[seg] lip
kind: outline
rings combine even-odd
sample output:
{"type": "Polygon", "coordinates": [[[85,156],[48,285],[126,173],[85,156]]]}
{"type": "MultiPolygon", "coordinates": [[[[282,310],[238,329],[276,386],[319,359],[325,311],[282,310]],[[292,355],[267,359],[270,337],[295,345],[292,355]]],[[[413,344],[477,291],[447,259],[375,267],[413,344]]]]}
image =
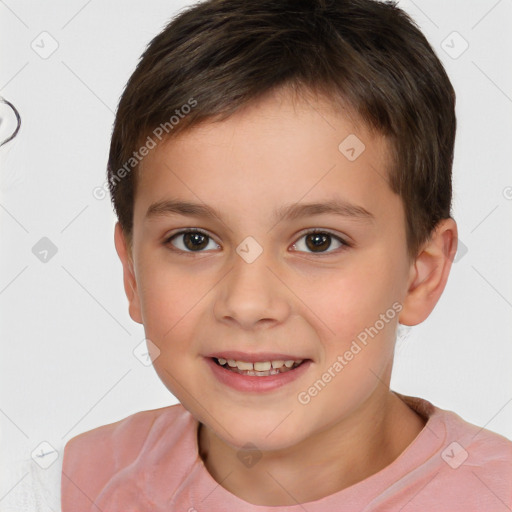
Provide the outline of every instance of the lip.
{"type": "MultiPolygon", "coordinates": [[[[274,375],[264,376],[252,376],[240,374],[226,369],[216,363],[212,357],[225,357],[222,355],[217,356],[213,355],[210,357],[205,357],[205,361],[211,370],[215,378],[221,383],[239,391],[257,393],[274,391],[294,381],[302,376],[308,369],[312,363],[311,359],[306,360],[296,368],[292,370],[274,375]]],[[[271,354],[272,359],[261,359],[263,355],[259,354],[258,355],[252,354],[253,358],[252,360],[242,358],[238,352],[227,352],[221,354],[238,354],[237,357],[228,357],[230,358],[250,362],[266,361],[279,359],[290,360],[294,358],[287,359],[281,354],[271,354]]],[[[269,353],[264,355],[267,358],[269,353]]],[[[247,357],[248,353],[243,356],[247,357]]]]}
{"type": "Polygon", "coordinates": [[[209,354],[204,357],[213,358],[221,358],[247,362],[261,362],[281,360],[287,361],[290,360],[305,360],[309,358],[289,354],[265,352],[259,353],[247,353],[239,351],[223,351],[209,354]]]}

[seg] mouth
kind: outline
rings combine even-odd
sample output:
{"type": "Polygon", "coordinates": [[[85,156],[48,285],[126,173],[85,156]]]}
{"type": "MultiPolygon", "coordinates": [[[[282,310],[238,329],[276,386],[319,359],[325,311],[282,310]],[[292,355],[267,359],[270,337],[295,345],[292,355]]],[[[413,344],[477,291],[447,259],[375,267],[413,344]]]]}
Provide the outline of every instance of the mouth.
{"type": "Polygon", "coordinates": [[[274,360],[251,362],[232,359],[227,359],[220,357],[211,357],[214,363],[228,371],[242,375],[261,377],[266,377],[289,372],[294,370],[300,366],[305,362],[310,360],[303,359],[293,360],[274,360]]]}
{"type": "Polygon", "coordinates": [[[302,358],[297,354],[290,354],[270,352],[263,352],[256,354],[237,351],[224,351],[203,356],[208,366],[212,370],[212,375],[218,382],[239,392],[250,393],[265,393],[275,391],[285,387],[291,386],[291,383],[300,379],[306,374],[313,363],[312,359],[302,358]]]}

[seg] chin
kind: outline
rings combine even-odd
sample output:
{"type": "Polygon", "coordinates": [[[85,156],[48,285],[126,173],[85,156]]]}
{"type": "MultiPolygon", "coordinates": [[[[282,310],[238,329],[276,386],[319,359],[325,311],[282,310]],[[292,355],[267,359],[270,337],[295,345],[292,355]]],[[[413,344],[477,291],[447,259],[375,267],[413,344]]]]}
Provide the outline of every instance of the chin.
{"type": "Polygon", "coordinates": [[[205,423],[225,442],[238,450],[248,449],[247,444],[254,445],[259,451],[270,451],[286,449],[302,441],[306,434],[304,424],[300,425],[290,421],[286,426],[287,420],[283,421],[284,414],[274,419],[268,418],[262,421],[258,421],[257,415],[250,415],[241,421],[239,417],[234,419],[225,417],[225,425],[232,425],[227,428],[230,435],[223,431],[219,431],[218,425],[211,425],[210,422],[205,423]]]}

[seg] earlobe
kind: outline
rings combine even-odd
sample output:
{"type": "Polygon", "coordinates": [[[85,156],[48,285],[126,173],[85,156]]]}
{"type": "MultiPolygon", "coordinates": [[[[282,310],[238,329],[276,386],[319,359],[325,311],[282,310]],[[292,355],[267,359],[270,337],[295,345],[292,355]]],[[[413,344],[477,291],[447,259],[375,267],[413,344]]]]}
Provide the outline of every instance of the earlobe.
{"type": "Polygon", "coordinates": [[[121,261],[123,268],[123,280],[125,292],[129,303],[129,313],[131,318],[136,322],[142,324],[142,319],[140,303],[134,269],[132,254],[122,230],[120,223],[118,221],[115,226],[114,239],[116,251],[121,261]]]}
{"type": "Polygon", "coordinates": [[[411,268],[408,290],[399,319],[400,324],[412,326],[419,324],[429,316],[439,299],[446,285],[451,267],[457,248],[457,226],[452,217],[439,222],[431,237],[422,248],[411,268]]]}

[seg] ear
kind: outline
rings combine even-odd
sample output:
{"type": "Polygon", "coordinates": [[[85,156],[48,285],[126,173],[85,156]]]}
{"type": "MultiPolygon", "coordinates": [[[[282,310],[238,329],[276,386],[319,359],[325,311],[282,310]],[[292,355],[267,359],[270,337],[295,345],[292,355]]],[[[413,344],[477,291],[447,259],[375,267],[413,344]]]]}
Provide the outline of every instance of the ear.
{"type": "Polygon", "coordinates": [[[423,322],[431,313],[439,299],[445,287],[457,248],[457,225],[451,217],[440,221],[429,239],[419,252],[414,262],[411,266],[408,291],[403,303],[403,307],[399,317],[399,322],[404,325],[412,326],[423,322]]]}
{"type": "Polygon", "coordinates": [[[129,247],[119,222],[117,222],[115,227],[114,240],[117,253],[121,261],[123,268],[123,279],[125,292],[129,302],[129,313],[131,318],[136,322],[142,324],[142,319],[140,303],[134,269],[131,248],[129,247]]]}

